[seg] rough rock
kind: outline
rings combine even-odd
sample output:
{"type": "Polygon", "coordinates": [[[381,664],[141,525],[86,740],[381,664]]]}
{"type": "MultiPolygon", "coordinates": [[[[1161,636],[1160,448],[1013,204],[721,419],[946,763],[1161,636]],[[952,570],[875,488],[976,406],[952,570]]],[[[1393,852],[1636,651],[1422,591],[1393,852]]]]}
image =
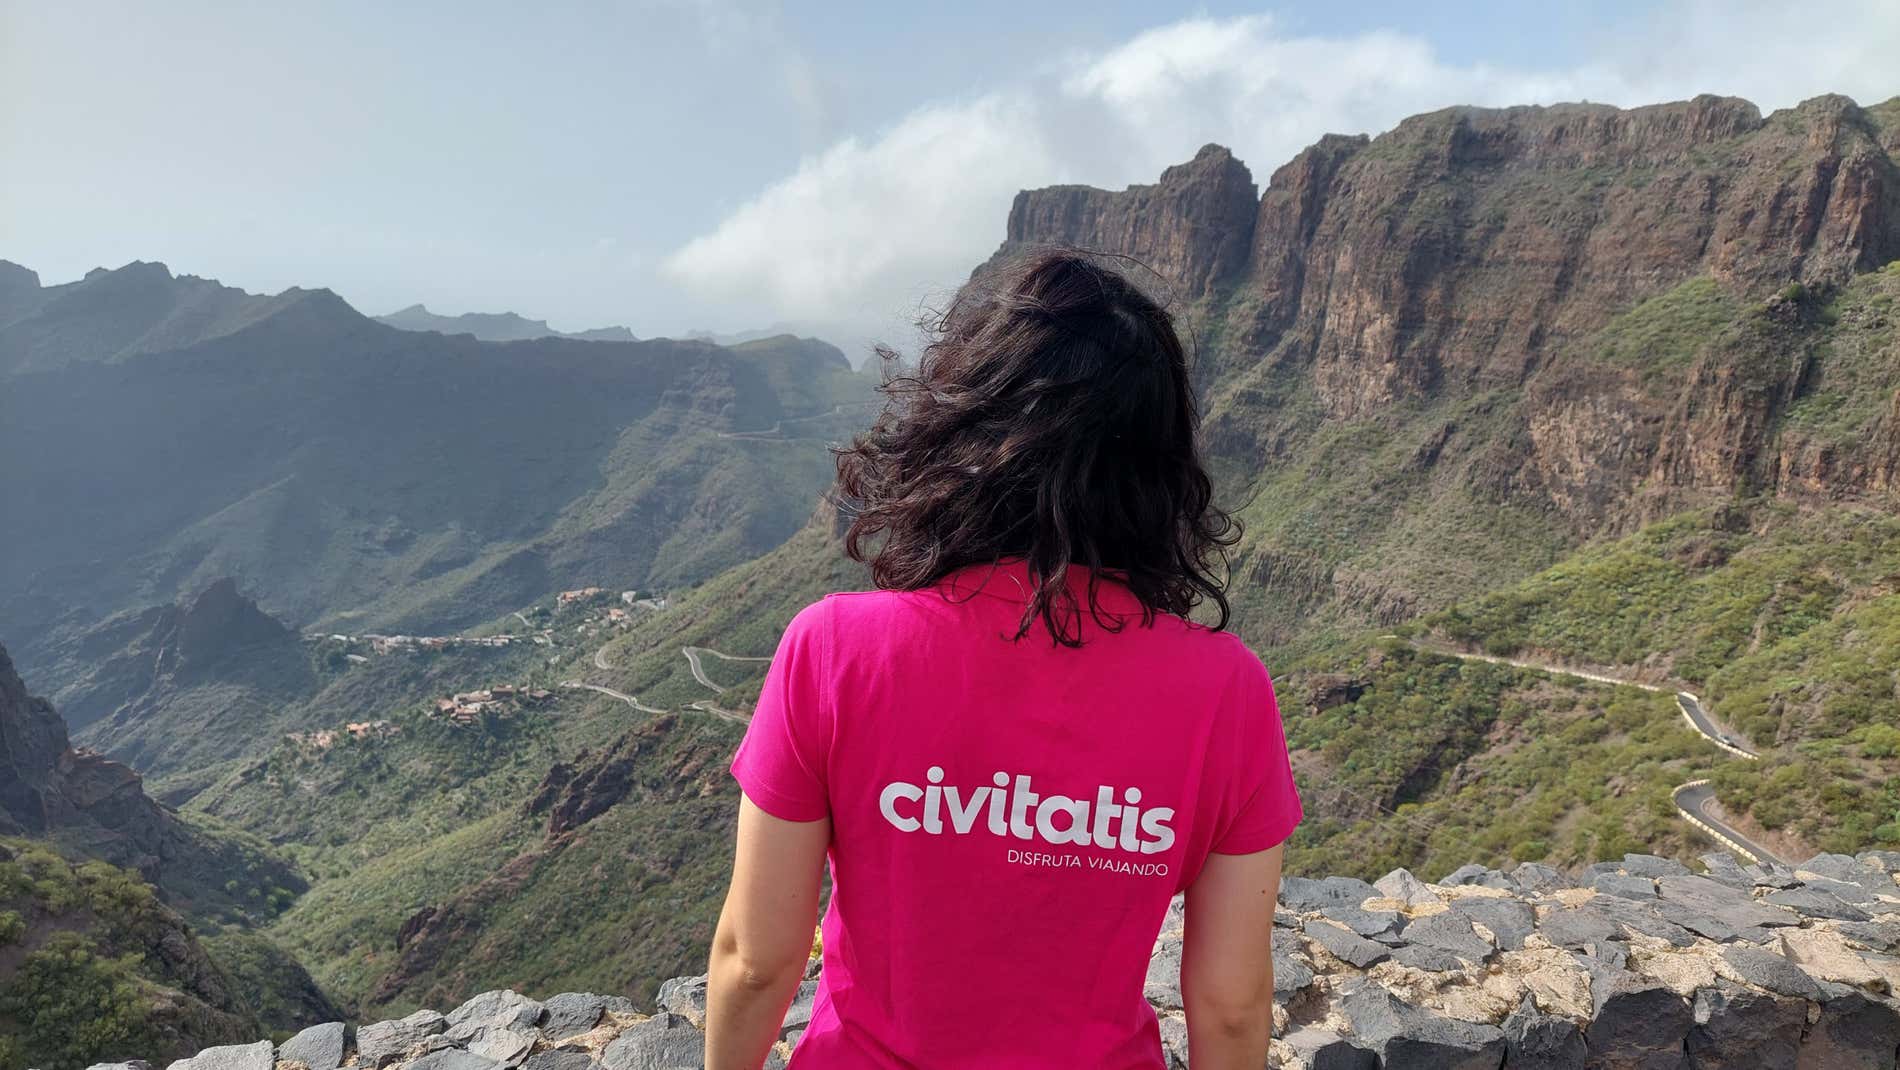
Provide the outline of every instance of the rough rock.
{"type": "Polygon", "coordinates": [[[691,1022],[679,1015],[664,1012],[630,1027],[602,1052],[600,1061],[607,1070],[702,1070],[704,1038],[691,1022]]]}
{"type": "Polygon", "coordinates": [[[1345,994],[1339,1002],[1340,1012],[1350,1025],[1355,1039],[1379,1054],[1385,1066],[1431,1070],[1497,1070],[1507,1050],[1504,1032],[1495,1026],[1435,1016],[1397,998],[1382,988],[1367,984],[1345,994]]]}
{"type": "Polygon", "coordinates": [[[272,1070],[274,1063],[274,1047],[268,1040],[247,1044],[218,1046],[206,1049],[191,1058],[173,1062],[167,1070],[272,1070]]]}
{"type": "Polygon", "coordinates": [[[545,1012],[544,1005],[511,990],[498,990],[483,993],[473,997],[447,1015],[447,1025],[451,1028],[464,1025],[481,1025],[513,1029],[525,1029],[537,1026],[545,1012]]]}
{"type": "Polygon", "coordinates": [[[1687,1001],[1668,987],[1630,973],[1618,973],[1598,979],[1603,983],[1593,983],[1595,1014],[1583,1033],[1593,1057],[1591,1067],[1609,1070],[1675,1070],[1680,1065],[1685,1039],[1693,1022],[1687,1001]]]}
{"type": "Polygon", "coordinates": [[[607,997],[589,993],[565,993],[552,997],[544,1003],[545,1016],[541,1026],[542,1033],[550,1039],[556,1041],[593,1029],[607,1011],[607,997]]]}
{"type": "Polygon", "coordinates": [[[1800,1001],[1728,986],[1698,991],[1692,1009],[1693,1025],[1684,1043],[1689,1066],[1696,1070],[1747,1067],[1762,1070],[1795,1070],[1807,1017],[1806,1005],[1800,1001]]]}
{"type": "Polygon", "coordinates": [[[1335,957],[1356,967],[1364,969],[1386,959],[1392,951],[1387,946],[1364,938],[1336,923],[1322,918],[1308,921],[1305,926],[1305,933],[1335,957]]]}
{"type": "Polygon", "coordinates": [[[1365,900],[1379,896],[1379,890],[1363,881],[1341,877],[1329,877],[1317,879],[1290,876],[1283,879],[1279,894],[1279,902],[1289,909],[1302,912],[1317,912],[1331,906],[1361,906],[1365,900]]]}
{"type": "Polygon", "coordinates": [[[374,1068],[380,1068],[403,1056],[427,1037],[445,1032],[447,1027],[446,1016],[431,1010],[421,1010],[402,1019],[381,1022],[360,1028],[357,1037],[358,1062],[374,1068]]]}
{"type": "Polygon", "coordinates": [[[1614,873],[1598,875],[1592,885],[1601,893],[1633,899],[1653,899],[1657,895],[1655,883],[1651,879],[1614,873]]]}
{"type": "Polygon", "coordinates": [[[1516,1070],[1583,1070],[1589,1053],[1581,1031],[1573,1021],[1540,1011],[1532,997],[1527,994],[1518,1008],[1505,1021],[1502,1027],[1506,1044],[1506,1065],[1516,1070]]]}
{"type": "Polygon", "coordinates": [[[1529,904],[1511,898],[1458,898],[1449,903],[1449,912],[1462,916],[1489,931],[1498,947],[1506,951],[1523,949],[1525,940],[1535,929],[1535,912],[1529,904]]]}
{"type": "Polygon", "coordinates": [[[1806,917],[1853,921],[1870,921],[1872,915],[1828,892],[1810,887],[1798,887],[1774,891],[1764,897],[1765,902],[1790,908],[1806,917]]]}
{"type": "Polygon", "coordinates": [[[347,1038],[347,1026],[341,1022],[332,1022],[306,1028],[285,1042],[277,1051],[276,1060],[282,1062],[301,1062],[310,1070],[336,1070],[342,1064],[347,1038]]]}
{"type": "Polygon", "coordinates": [[[1382,877],[1372,885],[1384,897],[1397,900],[1409,906],[1414,906],[1429,902],[1438,902],[1438,897],[1426,885],[1409,871],[1399,867],[1382,877]]]}
{"type": "Polygon", "coordinates": [[[1818,1002],[1822,997],[1821,989],[1812,977],[1784,956],[1744,944],[1731,944],[1723,946],[1722,957],[1740,980],[1775,993],[1818,1002]]]}
{"type": "Polygon", "coordinates": [[[692,977],[672,979],[662,983],[656,995],[656,1003],[663,1010],[683,1016],[697,1026],[703,1026],[705,1011],[708,979],[705,974],[692,977]]]}

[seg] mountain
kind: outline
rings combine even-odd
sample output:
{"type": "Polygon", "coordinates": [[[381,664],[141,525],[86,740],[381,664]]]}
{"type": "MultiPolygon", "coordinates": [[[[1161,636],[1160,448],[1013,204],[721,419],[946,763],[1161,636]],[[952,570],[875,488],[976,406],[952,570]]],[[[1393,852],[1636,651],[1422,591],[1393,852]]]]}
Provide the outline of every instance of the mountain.
{"type": "Polygon", "coordinates": [[[338,1013],[303,968],[254,932],[254,926],[288,905],[308,885],[292,867],[243,834],[176,813],[145,795],[140,776],[125,765],[70,745],[63,722],[51,704],[30,694],[0,646],[0,951],[0,1066],[25,1058],[43,1066],[80,1066],[128,1048],[177,1056],[214,1042],[238,1040],[263,1028],[296,1028],[338,1013]]]}
{"type": "MultiPolygon", "coordinates": [[[[1275,172],[1263,193],[1227,150],[1211,146],[1152,185],[1115,192],[1068,186],[1019,194],[995,262],[1040,245],[1078,246],[1147,262],[1194,340],[1217,490],[1246,526],[1232,562],[1235,627],[1275,669],[1302,782],[1318,786],[1289,861],[1292,871],[1372,874],[1398,864],[1441,873],[1464,862],[1583,861],[1636,849],[1687,856],[1700,840],[1671,804],[1683,782],[1709,776],[1726,814],[1790,853],[1900,845],[1887,785],[1900,771],[1886,733],[1898,717],[1875,667],[1892,660],[1882,519],[1893,517],[1900,450],[1900,99],[1870,109],[1830,96],[1766,116],[1744,101],[1707,97],[1655,107],[1458,108],[1409,119],[1377,138],[1327,137],[1275,172]],[[1732,761],[1686,725],[1668,694],[1475,663],[1381,637],[1435,613],[1418,638],[1583,665],[1618,678],[1697,691],[1766,751],[1760,764],[1732,761]]],[[[776,551],[710,581],[609,649],[618,687],[660,704],[697,699],[680,646],[759,655],[794,611],[826,590],[865,582],[840,560],[833,521],[822,515],[776,551]]],[[[721,705],[740,709],[756,687],[758,666],[723,664],[721,705]]]]}
{"type": "Polygon", "coordinates": [[[380,322],[402,330],[435,332],[447,335],[467,334],[484,341],[504,342],[546,338],[567,338],[579,340],[633,342],[638,340],[627,327],[617,326],[590,329],[578,332],[564,332],[553,329],[543,320],[531,320],[511,312],[495,313],[467,313],[455,316],[444,316],[433,313],[419,303],[376,318],[380,322]]]}
{"type": "Polygon", "coordinates": [[[53,664],[61,646],[116,614],[187,597],[231,576],[275,617],[305,627],[445,632],[497,616],[562,588],[598,584],[648,588],[687,584],[770,548],[792,533],[829,476],[821,442],[837,410],[868,398],[872,382],[824,342],[775,337],[732,349],[694,342],[584,343],[555,338],[503,344],[392,329],[361,316],[325,290],[256,298],[138,263],[47,290],[14,271],[0,335],[0,451],[11,460],[0,475],[0,539],[10,550],[0,568],[0,630],[30,669],[53,664]],[[788,451],[758,437],[795,418],[814,448],[788,451]]]}

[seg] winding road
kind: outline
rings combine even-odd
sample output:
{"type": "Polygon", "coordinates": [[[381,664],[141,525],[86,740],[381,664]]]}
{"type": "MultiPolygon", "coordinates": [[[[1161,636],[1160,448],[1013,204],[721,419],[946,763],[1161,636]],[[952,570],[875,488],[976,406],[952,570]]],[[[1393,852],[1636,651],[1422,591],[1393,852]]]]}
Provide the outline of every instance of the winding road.
{"type": "Polygon", "coordinates": [[[691,672],[697,682],[717,693],[722,693],[727,690],[726,686],[716,683],[706,675],[701,659],[701,655],[710,655],[727,661],[740,662],[770,662],[770,657],[750,657],[729,655],[710,648],[691,646],[683,646],[680,651],[688,660],[691,672]]]}
{"type": "Polygon", "coordinates": [[[646,706],[637,697],[602,685],[570,680],[562,682],[560,686],[567,689],[583,689],[606,695],[625,702],[637,710],[652,714],[665,714],[672,711],[646,706]]]}
{"type": "MultiPolygon", "coordinates": [[[[729,689],[717,683],[705,674],[701,658],[706,655],[733,662],[769,662],[771,658],[730,655],[707,647],[685,646],[680,649],[687,660],[693,676],[698,683],[717,694],[729,689]]],[[[645,705],[637,696],[603,685],[568,679],[560,684],[563,688],[588,690],[615,698],[642,712],[653,714],[666,714],[674,711],[645,705]]],[[[722,720],[741,725],[750,723],[750,715],[720,707],[710,700],[697,700],[687,704],[688,708],[703,712],[722,720]]],[[[595,649],[592,660],[594,667],[603,671],[616,671],[606,658],[606,646],[595,649]]]]}
{"type": "MultiPolygon", "coordinates": [[[[1710,782],[1703,778],[1678,786],[1672,793],[1674,803],[1682,816],[1725,847],[1756,862],[1787,863],[1763,846],[1748,837],[1712,812],[1716,802],[1710,782]]],[[[1482,661],[1617,685],[1631,686],[1654,692],[1664,692],[1672,689],[1649,683],[1595,673],[1560,665],[1460,651],[1440,645],[1407,640],[1413,647],[1430,652],[1470,660],[1482,661]]],[[[1689,691],[1673,691],[1678,709],[1692,729],[1725,752],[1746,760],[1759,761],[1760,755],[1740,739],[1719,725],[1703,706],[1699,697],[1689,691]]]]}

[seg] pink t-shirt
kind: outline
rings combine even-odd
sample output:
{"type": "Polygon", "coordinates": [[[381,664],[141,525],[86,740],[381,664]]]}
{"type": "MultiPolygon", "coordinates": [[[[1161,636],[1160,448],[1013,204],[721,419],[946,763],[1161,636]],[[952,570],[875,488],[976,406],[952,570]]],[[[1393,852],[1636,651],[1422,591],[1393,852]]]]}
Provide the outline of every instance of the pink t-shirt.
{"type": "MultiPolygon", "coordinates": [[[[771,815],[796,822],[831,817],[832,897],[823,924],[823,974],[811,1021],[793,1056],[794,1067],[1152,1068],[1164,1065],[1156,1020],[1142,993],[1149,957],[1170,899],[1193,881],[1209,852],[1253,853],[1283,842],[1301,818],[1272,685],[1260,661],[1239,639],[1163,614],[1144,629],[1133,593],[1103,577],[1098,604],[1130,619],[1119,633],[1088,623],[1081,649],[1054,646],[1041,627],[1011,642],[1024,602],[1026,568],[1009,562],[963,569],[927,591],[834,594],[800,612],[782,639],[732,771],[749,799],[771,815]]],[[[1070,581],[1081,596],[1088,573],[1072,568],[1070,581]]]]}

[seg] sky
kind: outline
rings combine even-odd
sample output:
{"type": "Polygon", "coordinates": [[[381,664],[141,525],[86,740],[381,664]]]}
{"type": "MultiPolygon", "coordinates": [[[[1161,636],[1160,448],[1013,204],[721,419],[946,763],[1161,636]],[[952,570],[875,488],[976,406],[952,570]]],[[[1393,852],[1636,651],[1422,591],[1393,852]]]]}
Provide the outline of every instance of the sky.
{"type": "Polygon", "coordinates": [[[1900,0],[1836,0],[1818,17],[1783,2],[1680,0],[1581,4],[1329,2],[1179,6],[1148,2],[754,4],[731,0],[520,4],[435,0],[400,3],[0,0],[0,256],[36,269],[49,285],[140,258],[255,291],[327,286],[370,315],[421,302],[440,314],[512,310],[569,330],[620,323],[642,337],[787,325],[856,347],[899,334],[996,249],[1017,190],[1070,181],[1111,188],[1148,181],[1210,141],[1232,147],[1264,189],[1273,170],[1326,132],[1378,134],[1408,115],[1456,104],[1503,106],[1583,99],[1632,106],[1711,92],[1744,96],[1768,111],[1829,91],[1873,105],[1900,92],[1900,0]]]}

